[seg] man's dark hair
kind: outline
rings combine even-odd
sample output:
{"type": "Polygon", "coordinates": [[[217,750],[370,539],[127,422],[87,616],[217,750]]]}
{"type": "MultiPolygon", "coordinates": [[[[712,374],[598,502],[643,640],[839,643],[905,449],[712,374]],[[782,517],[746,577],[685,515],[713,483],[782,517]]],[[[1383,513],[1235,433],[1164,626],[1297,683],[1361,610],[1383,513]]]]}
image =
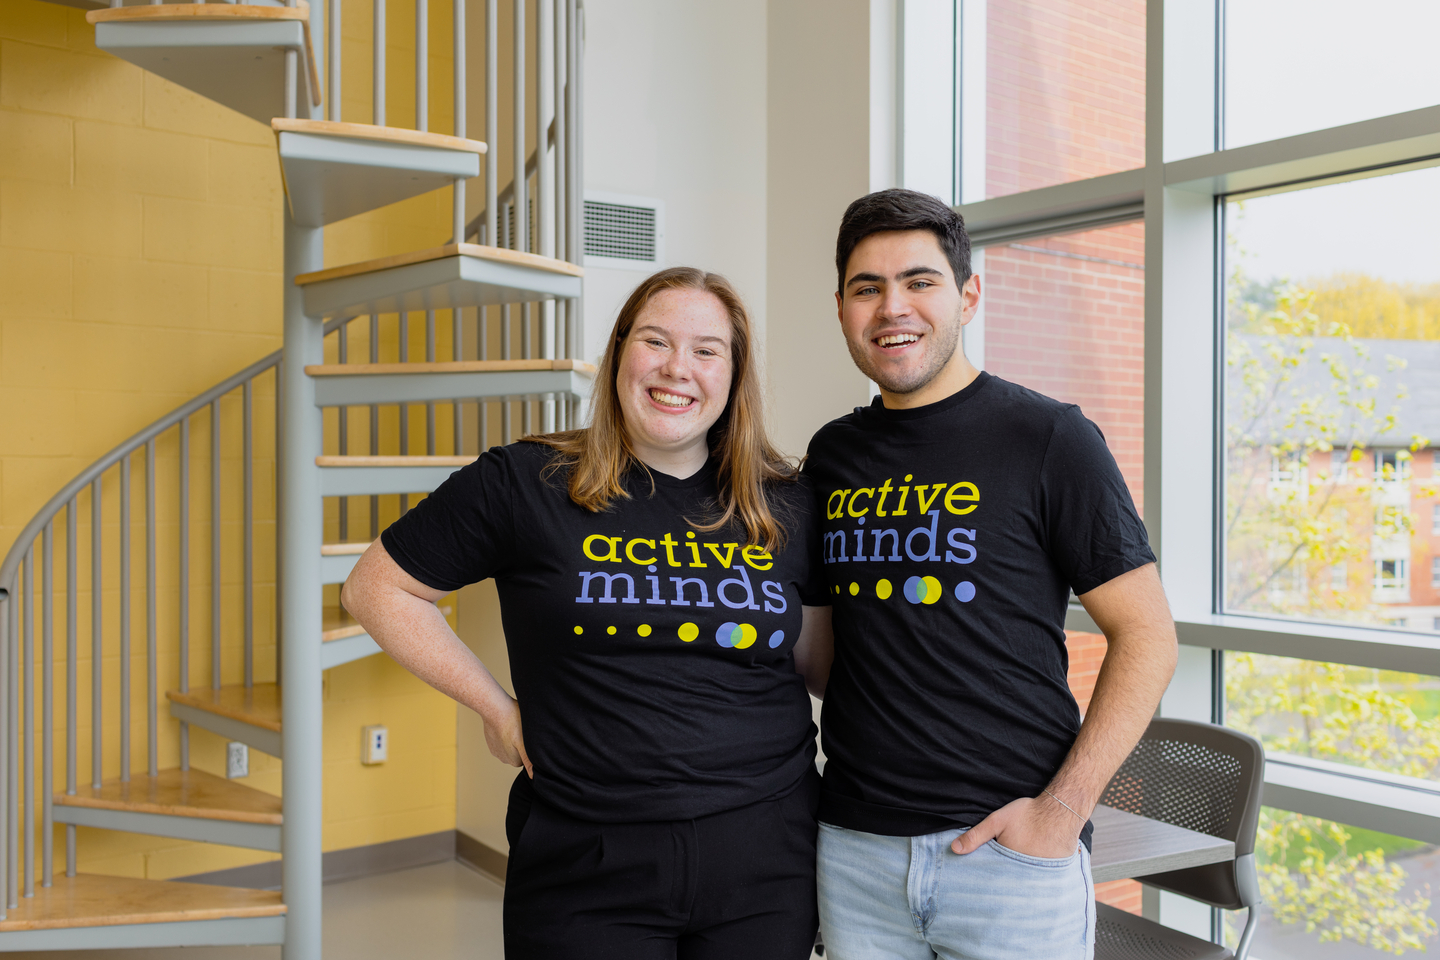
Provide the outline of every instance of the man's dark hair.
{"type": "Polygon", "coordinates": [[[854,201],[847,209],[842,219],[837,240],[836,261],[838,288],[843,295],[846,267],[855,247],[865,238],[875,233],[892,231],[927,230],[933,233],[950,264],[958,285],[962,286],[971,277],[971,243],[964,227],[963,218],[937,197],[911,190],[895,188],[871,193],[854,201]]]}

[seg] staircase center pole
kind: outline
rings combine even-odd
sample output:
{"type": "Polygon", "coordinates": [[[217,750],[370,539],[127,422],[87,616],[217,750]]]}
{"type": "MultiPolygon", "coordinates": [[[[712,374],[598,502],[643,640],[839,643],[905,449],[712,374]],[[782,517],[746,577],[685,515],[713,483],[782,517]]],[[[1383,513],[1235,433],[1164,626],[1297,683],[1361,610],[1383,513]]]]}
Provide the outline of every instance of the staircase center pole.
{"type": "Polygon", "coordinates": [[[283,525],[280,530],[284,584],[281,600],[282,678],[281,688],[283,761],[282,889],[287,911],[283,960],[320,960],[322,949],[322,676],[319,645],[322,628],[322,595],[320,561],[323,510],[316,457],[322,450],[322,418],[315,404],[314,382],[305,373],[305,365],[323,363],[323,324],[304,315],[301,289],[293,283],[296,275],[322,268],[322,230],[296,226],[285,213],[284,341],[282,358],[283,448],[281,487],[283,525]]]}

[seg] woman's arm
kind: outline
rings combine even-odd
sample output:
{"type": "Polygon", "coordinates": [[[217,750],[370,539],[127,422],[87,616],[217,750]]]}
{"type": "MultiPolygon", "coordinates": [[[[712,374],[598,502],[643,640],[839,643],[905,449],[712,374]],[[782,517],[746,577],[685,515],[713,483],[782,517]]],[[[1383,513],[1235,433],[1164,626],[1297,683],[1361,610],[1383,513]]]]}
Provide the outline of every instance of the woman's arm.
{"type": "Polygon", "coordinates": [[[433,589],[413,578],[394,562],[378,539],[361,558],[342,587],[341,602],[383,650],[414,675],[479,714],[484,721],[487,744],[495,757],[512,766],[523,766],[533,778],[533,769],[524,747],[518,705],[453,631],[435,604],[446,592],[433,589]]]}
{"type": "Polygon", "coordinates": [[[793,651],[797,671],[804,677],[808,691],[817,698],[823,700],[833,659],[832,606],[818,607],[802,606],[802,623],[801,632],[793,651]]]}

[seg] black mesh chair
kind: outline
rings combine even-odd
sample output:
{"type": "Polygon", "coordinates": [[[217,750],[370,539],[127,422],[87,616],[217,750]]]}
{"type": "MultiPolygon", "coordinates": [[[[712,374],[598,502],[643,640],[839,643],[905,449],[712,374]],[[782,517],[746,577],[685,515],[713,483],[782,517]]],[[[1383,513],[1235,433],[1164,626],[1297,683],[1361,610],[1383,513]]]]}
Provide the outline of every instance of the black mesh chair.
{"type": "Polygon", "coordinates": [[[1138,878],[1141,882],[1226,910],[1248,909],[1247,922],[1235,952],[1108,906],[1097,903],[1096,960],[1245,960],[1255,931],[1260,897],[1254,859],[1254,850],[1264,771],[1263,746],[1250,736],[1212,724],[1157,718],[1105,789],[1100,804],[1235,842],[1235,860],[1138,878]]]}

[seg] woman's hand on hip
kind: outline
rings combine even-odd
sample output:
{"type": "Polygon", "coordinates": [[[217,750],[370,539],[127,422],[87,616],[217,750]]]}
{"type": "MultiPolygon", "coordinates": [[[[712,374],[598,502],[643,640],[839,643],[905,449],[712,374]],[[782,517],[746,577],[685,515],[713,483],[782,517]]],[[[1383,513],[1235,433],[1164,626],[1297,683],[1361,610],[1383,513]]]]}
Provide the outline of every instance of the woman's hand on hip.
{"type": "Polygon", "coordinates": [[[492,755],[511,766],[524,767],[528,775],[533,779],[533,766],[526,753],[523,738],[520,710],[515,700],[508,698],[508,709],[503,707],[497,716],[484,719],[486,741],[492,755]]]}

